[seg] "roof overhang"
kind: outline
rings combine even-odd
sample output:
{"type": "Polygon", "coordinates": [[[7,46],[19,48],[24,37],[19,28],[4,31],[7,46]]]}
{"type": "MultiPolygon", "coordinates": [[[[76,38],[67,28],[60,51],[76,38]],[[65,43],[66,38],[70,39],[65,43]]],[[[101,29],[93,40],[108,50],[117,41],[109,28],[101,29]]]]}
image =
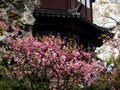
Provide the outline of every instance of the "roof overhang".
{"type": "Polygon", "coordinates": [[[48,18],[46,17],[53,18],[63,18],[70,19],[70,18],[80,21],[85,22],[85,24],[87,24],[91,27],[96,31],[100,31],[100,32],[108,34],[113,34],[110,32],[111,31],[105,28],[101,28],[103,27],[98,26],[87,19],[79,14],[71,14],[70,12],[66,12],[53,10],[48,10],[46,9],[42,10],[44,9],[40,10],[39,8],[39,10],[35,10],[35,13],[34,11],[33,15],[36,19],[37,20],[40,18],[44,17],[48,18]]]}

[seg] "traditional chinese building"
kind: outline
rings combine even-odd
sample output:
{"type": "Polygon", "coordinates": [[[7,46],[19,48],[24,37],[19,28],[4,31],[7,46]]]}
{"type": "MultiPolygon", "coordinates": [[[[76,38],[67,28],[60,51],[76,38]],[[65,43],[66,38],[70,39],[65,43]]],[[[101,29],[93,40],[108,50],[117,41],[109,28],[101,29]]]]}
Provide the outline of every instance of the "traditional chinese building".
{"type": "Polygon", "coordinates": [[[40,8],[33,13],[33,14],[36,19],[36,21],[33,27],[33,35],[36,36],[47,35],[50,33],[57,35],[57,33],[60,33],[63,40],[65,39],[65,40],[72,37],[77,44],[82,44],[87,46],[89,45],[96,46],[94,47],[101,45],[102,43],[102,37],[101,39],[97,39],[103,34],[111,34],[108,29],[102,28],[94,24],[93,23],[92,7],[92,3],[96,0],[79,0],[81,1],[73,0],[41,0],[41,4],[40,8]]]}

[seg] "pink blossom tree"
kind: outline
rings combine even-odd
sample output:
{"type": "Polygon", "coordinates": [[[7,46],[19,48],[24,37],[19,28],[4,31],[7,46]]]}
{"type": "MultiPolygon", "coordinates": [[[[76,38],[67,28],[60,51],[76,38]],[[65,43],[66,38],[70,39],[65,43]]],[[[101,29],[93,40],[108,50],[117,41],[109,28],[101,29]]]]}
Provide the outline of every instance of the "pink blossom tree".
{"type": "Polygon", "coordinates": [[[46,83],[46,87],[50,89],[51,90],[56,90],[60,89],[61,90],[74,88],[72,87],[76,86],[77,88],[81,88],[78,86],[89,86],[94,80],[97,74],[99,74],[104,68],[97,63],[96,61],[92,61],[92,54],[89,52],[85,52],[81,47],[77,48],[70,45],[66,46],[61,49],[61,40],[59,36],[58,37],[50,36],[48,37],[46,36],[42,38],[31,38],[25,37],[21,39],[16,39],[8,38],[8,40],[9,44],[6,47],[7,51],[9,51],[9,54],[6,55],[5,53],[4,58],[9,58],[7,62],[10,67],[6,71],[7,75],[10,76],[15,76],[20,80],[26,77],[30,79],[29,80],[31,84],[31,88],[34,89],[35,87],[35,82],[44,82],[46,83]]]}

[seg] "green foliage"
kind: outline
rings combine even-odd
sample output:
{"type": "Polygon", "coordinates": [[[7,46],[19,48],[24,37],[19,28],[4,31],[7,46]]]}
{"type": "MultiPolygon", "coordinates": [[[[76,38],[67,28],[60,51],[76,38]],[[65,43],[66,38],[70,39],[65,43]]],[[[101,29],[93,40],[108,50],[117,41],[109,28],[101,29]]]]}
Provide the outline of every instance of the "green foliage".
{"type": "Polygon", "coordinates": [[[94,83],[89,87],[88,87],[85,89],[82,90],[119,90],[120,88],[120,61],[116,61],[115,66],[111,72],[105,73],[100,74],[95,81],[96,82],[92,82],[94,83]]]}
{"type": "Polygon", "coordinates": [[[24,8],[24,2],[20,0],[21,1],[16,1],[15,5],[14,3],[13,5],[19,10],[19,9],[23,10],[24,8]]]}
{"type": "Polygon", "coordinates": [[[4,1],[0,0],[0,8],[6,8],[6,5],[2,2],[4,1]]]}
{"type": "Polygon", "coordinates": [[[16,22],[16,26],[22,29],[26,28],[25,27],[25,26],[20,20],[20,16],[10,11],[7,11],[7,15],[9,19],[9,23],[10,25],[12,21],[15,20],[16,22]]]}
{"type": "MultiPolygon", "coordinates": [[[[31,85],[30,81],[29,76],[27,76],[22,79],[17,79],[16,76],[12,77],[14,76],[10,77],[12,76],[6,76],[6,75],[2,73],[0,76],[0,90],[34,90],[32,89],[31,89],[31,85]]],[[[40,82],[36,81],[33,85],[34,85],[34,89],[37,90],[46,90],[47,86],[46,87],[46,82],[40,82]]],[[[3,71],[5,68],[1,67],[0,67],[0,72],[2,68],[3,71]]]]}
{"type": "Polygon", "coordinates": [[[108,34],[100,34],[102,35],[98,37],[98,40],[105,38],[107,35],[108,34]]]}
{"type": "Polygon", "coordinates": [[[1,37],[3,33],[2,33],[4,29],[1,25],[0,28],[0,35],[1,37]]]}
{"type": "Polygon", "coordinates": [[[16,26],[21,28],[22,29],[26,28],[25,27],[25,26],[20,20],[19,18],[16,23],[16,26]]]}
{"type": "Polygon", "coordinates": [[[16,20],[20,19],[20,16],[19,15],[14,13],[10,11],[7,11],[7,15],[9,18],[10,19],[16,20]]]}

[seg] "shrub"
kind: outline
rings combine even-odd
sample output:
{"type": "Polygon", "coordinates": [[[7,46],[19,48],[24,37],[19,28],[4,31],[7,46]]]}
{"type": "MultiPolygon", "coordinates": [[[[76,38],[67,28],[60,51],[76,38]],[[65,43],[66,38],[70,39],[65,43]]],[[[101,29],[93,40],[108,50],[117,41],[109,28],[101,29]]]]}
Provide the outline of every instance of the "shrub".
{"type": "Polygon", "coordinates": [[[61,40],[59,36],[58,37],[50,36],[45,36],[42,38],[32,38],[24,37],[20,39],[16,39],[8,38],[8,43],[9,43],[6,47],[6,49],[8,53],[4,55],[4,60],[1,62],[7,62],[5,63],[6,67],[5,72],[8,78],[9,77],[14,77],[16,80],[21,81],[24,83],[22,87],[25,86],[23,87],[34,89],[39,89],[43,90],[47,88],[49,90],[58,89],[56,90],[60,90],[78,88],[76,89],[81,88],[86,86],[90,86],[91,84],[94,80],[97,74],[99,74],[104,68],[97,63],[96,61],[92,61],[92,54],[89,52],[84,51],[82,48],[78,47],[78,48],[68,44],[68,46],[63,46],[65,47],[61,48],[61,40]]]}

